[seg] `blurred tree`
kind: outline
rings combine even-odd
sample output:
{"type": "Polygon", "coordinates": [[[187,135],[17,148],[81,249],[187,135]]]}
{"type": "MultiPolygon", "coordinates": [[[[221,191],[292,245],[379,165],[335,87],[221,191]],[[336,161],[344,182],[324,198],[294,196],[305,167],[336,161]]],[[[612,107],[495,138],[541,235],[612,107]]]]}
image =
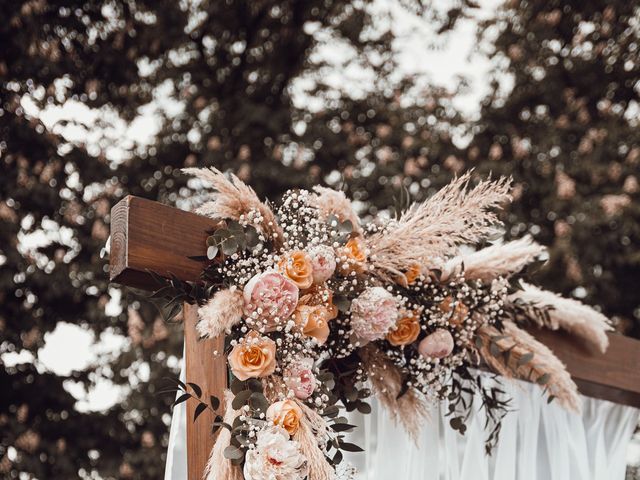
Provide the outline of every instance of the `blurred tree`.
{"type": "Polygon", "coordinates": [[[485,27],[485,33],[498,32],[492,56],[506,66],[512,88],[504,95],[505,77],[496,78],[493,93],[485,102],[479,122],[473,127],[474,139],[467,151],[469,162],[480,166],[479,171],[514,175],[517,201],[511,208],[511,236],[529,232],[542,243],[550,246],[551,261],[541,272],[541,281],[549,288],[602,307],[605,313],[619,320],[618,329],[640,336],[640,290],[632,286],[640,276],[640,52],[639,7],[637,2],[510,0],[485,27]],[[480,158],[489,160],[479,165],[480,158]]]}

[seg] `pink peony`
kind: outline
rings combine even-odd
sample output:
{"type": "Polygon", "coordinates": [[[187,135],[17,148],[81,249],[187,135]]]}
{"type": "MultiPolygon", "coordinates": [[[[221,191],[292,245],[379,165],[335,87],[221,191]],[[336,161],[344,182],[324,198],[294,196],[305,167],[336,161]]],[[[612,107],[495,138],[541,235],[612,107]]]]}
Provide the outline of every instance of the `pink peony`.
{"type": "Polygon", "coordinates": [[[313,270],[313,281],[316,285],[326,282],[333,274],[336,268],[336,261],[333,249],[325,245],[319,245],[309,250],[308,254],[311,259],[313,270]]]}
{"type": "Polygon", "coordinates": [[[243,293],[246,313],[256,320],[260,321],[259,327],[264,327],[264,331],[273,331],[291,316],[297,306],[299,294],[299,290],[294,282],[279,273],[271,271],[255,275],[245,286],[243,293]]]}
{"type": "Polygon", "coordinates": [[[285,372],[284,381],[287,386],[294,394],[296,398],[303,400],[307,399],[314,391],[316,387],[316,379],[311,368],[314,361],[310,358],[305,358],[288,368],[285,372]]]}
{"type": "Polygon", "coordinates": [[[352,301],[351,308],[351,323],[353,331],[359,339],[367,341],[373,341],[383,338],[391,328],[395,325],[398,315],[398,308],[396,300],[393,295],[382,287],[372,287],[366,289],[361,295],[352,301]]]}
{"type": "Polygon", "coordinates": [[[435,331],[427,336],[419,343],[418,350],[421,355],[426,358],[443,358],[449,356],[453,350],[454,346],[454,340],[450,332],[445,329],[436,329],[435,331]]]}

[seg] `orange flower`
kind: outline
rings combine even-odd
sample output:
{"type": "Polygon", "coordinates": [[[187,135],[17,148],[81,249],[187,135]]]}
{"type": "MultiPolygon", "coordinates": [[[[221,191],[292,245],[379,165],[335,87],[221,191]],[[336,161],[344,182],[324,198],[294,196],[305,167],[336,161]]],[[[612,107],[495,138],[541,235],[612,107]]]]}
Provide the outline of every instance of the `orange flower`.
{"type": "MultiPolygon", "coordinates": [[[[457,326],[464,322],[469,313],[469,308],[462,302],[457,302],[449,319],[449,323],[455,326],[457,326]]],[[[453,301],[452,296],[448,296],[440,303],[439,307],[442,312],[446,314],[452,312],[452,308],[451,305],[453,301]]]]}
{"type": "Polygon", "coordinates": [[[229,362],[232,372],[239,380],[243,381],[249,378],[255,378],[264,377],[270,375],[274,372],[276,364],[276,347],[275,342],[267,337],[259,335],[256,331],[251,331],[235,346],[229,355],[229,362]]]}
{"type": "Polygon", "coordinates": [[[311,259],[309,255],[303,251],[298,250],[289,252],[283,256],[278,265],[282,273],[296,284],[301,289],[307,289],[313,284],[313,268],[311,259]]]}
{"type": "Polygon", "coordinates": [[[397,321],[394,329],[387,334],[387,339],[393,346],[401,346],[409,344],[413,342],[418,338],[420,331],[420,325],[418,316],[412,312],[403,316],[397,321]]]}
{"type": "Polygon", "coordinates": [[[420,276],[422,272],[421,271],[420,265],[416,263],[415,263],[410,266],[410,268],[404,273],[405,281],[406,279],[406,284],[409,285],[413,284],[420,276]]]}
{"type": "Polygon", "coordinates": [[[298,431],[302,414],[301,408],[292,400],[286,399],[286,400],[273,403],[267,410],[266,415],[268,420],[274,424],[282,427],[292,436],[298,431]]]}
{"type": "Polygon", "coordinates": [[[358,273],[364,272],[366,259],[365,244],[361,237],[353,237],[340,249],[338,261],[340,273],[345,276],[354,271],[358,273]]]}
{"type": "Polygon", "coordinates": [[[333,302],[333,292],[324,284],[320,285],[315,285],[308,290],[299,300],[299,305],[318,306],[322,306],[326,308],[329,316],[329,320],[335,319],[338,314],[338,309],[333,302]]]}
{"type": "Polygon", "coordinates": [[[336,317],[337,313],[337,309],[331,304],[332,309],[322,305],[299,305],[294,314],[294,319],[296,323],[302,330],[305,335],[313,337],[321,344],[325,343],[328,337],[330,331],[328,322],[336,317]]]}

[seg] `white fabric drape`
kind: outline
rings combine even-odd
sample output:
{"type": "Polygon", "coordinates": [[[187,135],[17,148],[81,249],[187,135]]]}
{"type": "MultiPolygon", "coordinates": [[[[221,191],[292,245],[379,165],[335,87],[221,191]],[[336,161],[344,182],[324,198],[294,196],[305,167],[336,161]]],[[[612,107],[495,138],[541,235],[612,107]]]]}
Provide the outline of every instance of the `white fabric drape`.
{"type": "MultiPolygon", "coordinates": [[[[556,402],[549,404],[537,386],[524,382],[504,382],[503,388],[512,396],[511,412],[504,418],[500,438],[492,456],[484,455],[484,413],[478,410],[470,417],[464,437],[451,429],[441,407],[435,407],[431,413],[431,421],[426,424],[416,445],[407,436],[405,432],[392,421],[386,411],[372,400],[372,415],[350,414],[350,422],[359,426],[349,439],[365,449],[364,453],[345,454],[345,459],[357,467],[360,480],[624,480],[626,465],[626,451],[639,417],[640,410],[600,400],[583,397],[583,414],[568,413],[556,402]]],[[[172,421],[165,480],[186,480],[186,417],[184,403],[175,408],[172,421]]]]}
{"type": "Polygon", "coordinates": [[[449,426],[442,407],[435,407],[431,415],[431,420],[424,428],[416,445],[390,418],[387,412],[373,401],[373,410],[371,415],[352,414],[350,421],[360,427],[351,435],[351,441],[364,448],[365,453],[349,454],[346,458],[357,467],[360,473],[358,480],[406,479],[437,480],[621,480],[625,478],[627,448],[638,420],[640,411],[634,408],[582,396],[584,412],[577,414],[568,412],[555,402],[549,404],[536,385],[524,382],[504,382],[503,388],[512,397],[511,410],[503,420],[499,441],[491,456],[484,455],[484,411],[476,411],[470,419],[464,437],[449,426]]]}

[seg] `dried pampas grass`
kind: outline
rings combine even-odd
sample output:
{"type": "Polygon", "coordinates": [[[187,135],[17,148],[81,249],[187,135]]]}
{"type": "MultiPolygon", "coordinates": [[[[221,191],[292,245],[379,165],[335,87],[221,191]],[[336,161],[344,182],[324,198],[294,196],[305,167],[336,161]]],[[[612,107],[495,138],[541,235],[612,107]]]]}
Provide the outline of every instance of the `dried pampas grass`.
{"type": "Polygon", "coordinates": [[[198,314],[199,320],[196,325],[196,329],[201,338],[215,338],[224,333],[229,331],[235,325],[241,321],[243,315],[244,303],[242,291],[236,288],[232,289],[226,289],[218,291],[206,304],[198,309],[198,314]]]}
{"type": "Polygon", "coordinates": [[[548,321],[532,314],[529,318],[540,326],[544,326],[553,330],[562,329],[587,341],[589,345],[603,353],[608,349],[609,341],[606,332],[613,329],[606,317],[592,308],[576,300],[564,298],[556,294],[522,282],[522,290],[513,294],[508,298],[512,301],[518,300],[535,304],[540,307],[549,306],[553,308],[548,311],[548,321]]]}
{"type": "Polygon", "coordinates": [[[318,439],[326,439],[328,428],[326,421],[316,412],[310,408],[305,403],[296,400],[296,402],[303,412],[303,416],[300,421],[300,425],[298,430],[294,436],[294,440],[298,442],[301,451],[308,463],[309,469],[308,480],[334,480],[336,476],[335,470],[329,463],[324,451],[320,447],[318,443],[318,439]]]}
{"type": "MultiPolygon", "coordinates": [[[[203,475],[203,479],[208,480],[243,480],[244,476],[240,467],[232,464],[231,461],[224,456],[224,450],[230,444],[231,434],[227,428],[221,428],[212,450],[203,475]]],[[[232,403],[234,396],[231,391],[226,390],[224,394],[225,407],[224,422],[231,425],[238,413],[232,409],[232,403]]]]}
{"type": "Polygon", "coordinates": [[[235,174],[229,174],[229,178],[217,168],[186,168],[181,171],[187,174],[192,175],[210,184],[216,191],[213,196],[212,200],[206,202],[195,211],[199,214],[222,220],[227,219],[236,220],[251,213],[260,213],[261,221],[258,226],[263,233],[277,245],[281,244],[283,240],[283,233],[272,210],[268,204],[260,201],[254,190],[243,182],[235,174]]]}
{"type": "Polygon", "coordinates": [[[423,395],[411,388],[398,399],[402,386],[402,375],[396,366],[373,344],[369,344],[362,349],[361,356],[376,397],[389,412],[392,419],[403,427],[417,445],[420,431],[429,417],[428,405],[423,395]]]}
{"type": "Polygon", "coordinates": [[[556,398],[565,408],[579,412],[581,407],[581,401],[575,384],[561,361],[554,355],[550,349],[510,321],[506,321],[502,333],[493,326],[484,324],[476,333],[482,342],[479,352],[485,362],[495,371],[507,378],[517,378],[535,382],[548,389],[548,393],[556,398]]]}
{"type": "Polygon", "coordinates": [[[468,254],[459,255],[447,261],[443,268],[442,280],[445,281],[453,275],[461,273],[463,268],[465,278],[471,280],[480,280],[485,283],[489,283],[499,276],[509,276],[520,271],[547,250],[546,248],[534,242],[530,235],[517,240],[498,245],[494,245],[468,254]]]}
{"type": "Polygon", "coordinates": [[[493,209],[511,198],[509,194],[511,179],[503,178],[496,181],[483,181],[469,190],[470,172],[452,181],[423,203],[414,204],[386,229],[371,236],[368,240],[371,262],[374,268],[374,272],[381,280],[393,282],[411,264],[417,263],[428,268],[452,256],[454,248],[462,244],[475,244],[493,233],[499,221],[493,209]]]}
{"type": "Polygon", "coordinates": [[[363,233],[359,217],[353,209],[351,202],[343,192],[334,190],[326,187],[317,186],[313,188],[315,194],[311,196],[311,205],[318,209],[321,218],[325,219],[334,214],[341,222],[350,221],[353,226],[353,231],[361,236],[363,233]]]}

